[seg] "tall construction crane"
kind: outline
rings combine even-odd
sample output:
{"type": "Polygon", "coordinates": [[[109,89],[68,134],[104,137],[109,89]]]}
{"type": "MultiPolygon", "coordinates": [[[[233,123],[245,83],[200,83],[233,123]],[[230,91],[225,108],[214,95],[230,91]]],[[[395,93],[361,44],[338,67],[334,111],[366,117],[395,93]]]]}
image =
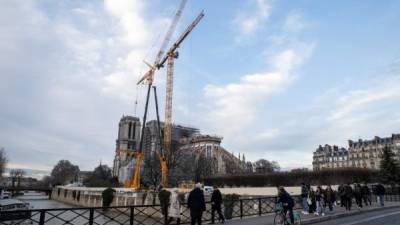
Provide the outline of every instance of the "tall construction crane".
{"type": "MultiPolygon", "coordinates": [[[[172,110],[173,88],[174,61],[179,55],[177,50],[185,39],[204,16],[204,11],[201,11],[199,15],[195,19],[186,29],[172,46],[158,65],[155,65],[158,69],[162,67],[167,60],[167,71],[166,94],[165,113],[164,130],[164,151],[166,156],[170,156],[171,152],[172,136],[172,110]]],[[[167,171],[165,170],[162,175],[164,181],[163,185],[167,186],[167,171]]]]}
{"type": "MultiPolygon", "coordinates": [[[[146,62],[145,63],[149,68],[148,72],[137,82],[137,86],[138,85],[147,81],[148,86],[144,114],[140,140],[139,147],[138,151],[134,151],[132,155],[135,159],[135,169],[132,179],[125,181],[124,187],[132,188],[136,190],[140,188],[140,174],[141,164],[143,145],[144,133],[147,116],[148,106],[150,95],[150,91],[153,84],[155,70],[157,69],[156,67],[159,63],[170,41],[171,37],[175,30],[178,22],[182,14],[182,12],[188,0],[182,0],[177,10],[169,28],[158,52],[153,66],[146,62]]],[[[159,158],[160,156],[161,168],[166,168],[166,159],[163,151],[160,148],[159,158]]],[[[161,136],[160,126],[158,122],[158,128],[161,136]]],[[[154,93],[156,94],[156,89],[154,89],[154,93]]],[[[158,114],[158,108],[157,111],[158,114]]]]}
{"type": "MultiPolygon", "coordinates": [[[[173,86],[174,60],[178,58],[178,54],[177,50],[181,44],[200,21],[204,16],[204,11],[201,11],[199,15],[195,19],[186,29],[168,51],[163,58],[158,57],[163,54],[158,54],[157,58],[154,65],[149,65],[151,64],[145,62],[149,68],[149,71],[139,80],[138,84],[142,83],[143,81],[147,80],[149,84],[148,89],[146,100],[144,122],[142,130],[141,142],[140,146],[142,146],[143,138],[143,133],[146,116],[147,114],[148,102],[150,94],[150,88],[154,79],[154,75],[155,71],[161,69],[167,61],[167,73],[166,96],[165,114],[164,131],[164,149],[160,144],[160,159],[162,175],[162,180],[161,184],[165,187],[169,186],[168,185],[167,172],[167,160],[170,155],[171,151],[172,127],[172,108],[173,86]]],[[[161,138],[161,130],[160,126],[158,112],[157,108],[158,130],[161,138]]],[[[141,175],[136,170],[135,172],[135,177],[141,175]]],[[[158,108],[157,98],[155,91],[156,107],[158,108]]],[[[172,34],[168,32],[167,38],[169,39],[172,34]]],[[[136,166],[138,163],[136,161],[136,166]]]]}

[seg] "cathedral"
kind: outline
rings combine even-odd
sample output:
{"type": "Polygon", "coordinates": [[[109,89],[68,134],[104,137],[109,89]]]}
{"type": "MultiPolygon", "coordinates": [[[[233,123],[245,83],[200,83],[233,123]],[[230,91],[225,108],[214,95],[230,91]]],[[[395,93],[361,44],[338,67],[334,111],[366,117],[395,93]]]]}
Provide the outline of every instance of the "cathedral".
{"type": "MultiPolygon", "coordinates": [[[[236,157],[221,146],[222,136],[200,134],[198,129],[187,126],[177,125],[173,125],[172,132],[172,152],[183,154],[182,160],[189,157],[194,158],[197,166],[202,166],[203,170],[209,175],[221,175],[229,173],[234,173],[248,170],[248,163],[246,163],[244,154],[240,157],[236,157]]],[[[139,149],[141,130],[141,123],[139,118],[131,116],[123,116],[119,122],[118,131],[118,137],[116,141],[115,157],[113,165],[113,176],[118,177],[119,183],[124,183],[125,180],[130,179],[134,171],[135,165],[135,161],[130,155],[133,151],[139,149]]],[[[146,123],[144,134],[142,152],[144,159],[151,156],[160,148],[157,131],[157,121],[153,120],[146,123]]],[[[163,134],[163,123],[161,123],[161,130],[163,134]]]]}

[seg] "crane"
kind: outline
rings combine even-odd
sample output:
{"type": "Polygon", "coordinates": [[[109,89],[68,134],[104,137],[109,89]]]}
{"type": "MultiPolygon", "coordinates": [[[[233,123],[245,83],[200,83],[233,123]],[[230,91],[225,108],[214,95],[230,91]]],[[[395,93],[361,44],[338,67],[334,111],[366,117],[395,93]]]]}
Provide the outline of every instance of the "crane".
{"type": "MultiPolygon", "coordinates": [[[[154,66],[153,66],[146,62],[143,62],[150,68],[141,79],[137,82],[137,86],[138,85],[147,81],[148,86],[147,91],[145,107],[139,147],[138,151],[133,151],[135,152],[131,156],[135,158],[135,170],[133,175],[131,180],[126,180],[124,186],[132,188],[136,190],[140,188],[140,173],[142,154],[144,133],[147,116],[148,106],[151,88],[153,84],[155,70],[158,69],[154,66]]],[[[160,60],[163,55],[172,35],[176,28],[176,26],[182,14],[182,12],[186,4],[187,0],[182,0],[177,10],[169,28],[163,41],[155,60],[154,65],[158,65],[160,60]]],[[[160,156],[161,168],[166,168],[166,159],[161,148],[159,156],[160,156]]],[[[155,93],[156,95],[156,91],[154,88],[155,93]]],[[[160,129],[160,127],[157,128],[160,129]]]]}
{"type": "MultiPolygon", "coordinates": [[[[204,11],[201,11],[199,15],[195,19],[186,29],[172,46],[158,65],[156,65],[158,69],[162,67],[167,60],[167,71],[166,94],[165,112],[164,131],[164,149],[165,155],[169,156],[171,152],[172,136],[172,109],[173,87],[174,61],[179,55],[177,51],[181,44],[194,28],[200,21],[204,16],[204,11]]],[[[165,170],[165,175],[162,176],[167,176],[166,171],[165,170]]]]}

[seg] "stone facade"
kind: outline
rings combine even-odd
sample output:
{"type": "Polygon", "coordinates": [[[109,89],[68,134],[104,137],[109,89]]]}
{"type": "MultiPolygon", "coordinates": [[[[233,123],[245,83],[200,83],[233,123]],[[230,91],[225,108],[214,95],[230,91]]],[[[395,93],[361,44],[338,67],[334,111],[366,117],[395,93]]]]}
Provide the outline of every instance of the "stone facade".
{"type": "Polygon", "coordinates": [[[377,136],[370,140],[364,140],[360,139],[357,141],[349,140],[348,143],[349,144],[348,149],[343,148],[339,148],[336,146],[325,145],[324,147],[320,146],[317,149],[313,154],[313,170],[319,170],[329,168],[343,168],[345,167],[360,168],[379,169],[383,150],[386,145],[393,151],[398,160],[400,157],[400,134],[392,134],[392,136],[383,138],[377,136]]]}
{"type": "Polygon", "coordinates": [[[133,172],[134,165],[134,161],[130,160],[129,153],[134,151],[138,149],[140,140],[140,134],[141,126],[140,119],[136,117],[128,116],[123,116],[119,122],[118,133],[118,138],[116,141],[116,152],[114,161],[113,166],[113,176],[118,177],[119,182],[123,183],[125,180],[129,179],[133,172]]]}

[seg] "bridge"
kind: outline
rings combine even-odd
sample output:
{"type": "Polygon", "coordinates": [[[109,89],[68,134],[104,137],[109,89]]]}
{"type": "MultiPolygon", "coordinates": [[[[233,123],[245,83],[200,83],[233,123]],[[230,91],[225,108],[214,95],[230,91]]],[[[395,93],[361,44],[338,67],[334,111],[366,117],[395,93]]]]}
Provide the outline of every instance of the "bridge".
{"type": "MultiPolygon", "coordinates": [[[[8,211],[0,212],[0,225],[10,224],[20,224],[22,221],[30,224],[49,225],[67,224],[74,225],[88,224],[89,225],[104,225],[108,224],[121,225],[125,224],[134,225],[165,225],[161,212],[161,205],[131,205],[129,206],[93,207],[67,208],[37,209],[14,211],[8,211]]],[[[326,216],[306,215],[302,215],[302,224],[316,224],[320,225],[335,224],[343,224],[360,225],[371,224],[364,222],[378,219],[383,221],[396,219],[396,223],[378,223],[381,225],[389,225],[397,224],[398,218],[400,218],[400,196],[396,195],[389,195],[385,196],[385,207],[381,207],[375,200],[369,207],[357,208],[354,203],[353,211],[346,211],[337,205],[332,212],[326,212],[326,216]],[[353,223],[358,220],[362,220],[364,223],[353,223]]],[[[245,198],[234,200],[224,202],[225,214],[227,218],[227,225],[270,225],[274,224],[274,212],[273,207],[276,197],[263,197],[261,198],[245,198]]],[[[181,224],[186,224],[190,223],[190,214],[186,204],[182,204],[181,224]]],[[[206,206],[207,210],[203,214],[203,221],[206,223],[211,221],[211,203],[207,201],[206,206]]],[[[296,211],[301,212],[299,196],[295,196],[296,200],[296,211]]],[[[372,200],[376,199],[374,195],[372,200]]]]}
{"type": "Polygon", "coordinates": [[[20,192],[29,191],[42,192],[46,194],[49,198],[50,199],[51,199],[52,189],[51,187],[22,187],[24,186],[16,187],[12,187],[8,186],[6,187],[0,187],[0,189],[11,192],[13,196],[17,193],[20,192]]]}

